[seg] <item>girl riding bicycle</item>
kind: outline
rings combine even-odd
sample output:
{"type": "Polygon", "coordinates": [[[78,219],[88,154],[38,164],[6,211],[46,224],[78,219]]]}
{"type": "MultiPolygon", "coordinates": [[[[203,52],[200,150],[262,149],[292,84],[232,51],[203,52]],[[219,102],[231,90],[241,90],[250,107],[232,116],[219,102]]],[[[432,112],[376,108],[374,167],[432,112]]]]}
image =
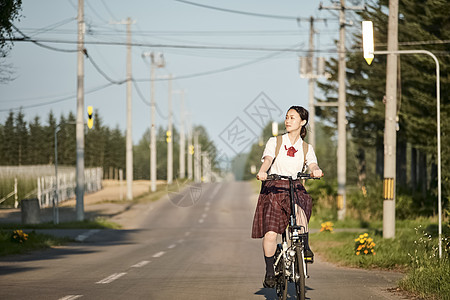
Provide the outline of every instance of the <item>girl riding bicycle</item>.
{"type": "MultiPolygon", "coordinates": [[[[324,175],[318,165],[316,156],[311,145],[306,148],[302,147],[307,132],[306,128],[309,114],[305,108],[298,106],[291,106],[287,112],[285,120],[285,125],[287,133],[282,136],[281,143],[277,149],[277,138],[273,137],[268,140],[262,156],[262,164],[256,179],[263,181],[254,217],[252,231],[252,238],[263,238],[263,249],[266,266],[266,273],[263,285],[267,288],[275,286],[274,257],[277,245],[277,235],[283,233],[287,226],[290,213],[289,180],[275,180],[265,181],[268,174],[275,174],[296,177],[297,173],[301,171],[306,165],[310,170],[312,177],[320,177],[324,175]],[[308,149],[305,156],[303,149],[308,149]],[[275,154],[278,148],[280,153],[275,154]]],[[[312,199],[298,179],[294,186],[294,197],[296,202],[297,224],[304,226],[306,233],[308,232],[308,224],[312,209],[312,199]]],[[[305,256],[311,258],[313,254],[309,246],[308,239],[306,237],[305,256]]]]}

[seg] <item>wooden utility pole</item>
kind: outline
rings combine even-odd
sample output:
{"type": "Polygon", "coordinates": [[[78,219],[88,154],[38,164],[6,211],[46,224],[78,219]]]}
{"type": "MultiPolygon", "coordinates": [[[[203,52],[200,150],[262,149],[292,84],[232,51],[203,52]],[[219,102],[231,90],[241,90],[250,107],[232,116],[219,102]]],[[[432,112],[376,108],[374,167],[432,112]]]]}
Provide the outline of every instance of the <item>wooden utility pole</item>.
{"type": "Polygon", "coordinates": [[[339,10],[339,27],[340,25],[339,36],[340,34],[338,53],[339,57],[338,68],[338,119],[338,134],[337,157],[337,169],[338,191],[337,201],[338,211],[338,220],[344,220],[346,212],[346,127],[347,123],[346,114],[346,67],[345,28],[346,24],[345,13],[346,10],[361,10],[365,7],[350,7],[345,5],[345,0],[340,0],[340,3],[336,3],[330,7],[325,7],[320,5],[319,9],[324,9],[339,10]]]}
{"type": "Polygon", "coordinates": [[[84,15],[84,0],[78,0],[78,34],[77,57],[77,104],[76,127],[76,218],[79,222],[84,220],[84,50],[84,34],[85,30],[84,15]]]}
{"type": "MultiPolygon", "coordinates": [[[[384,182],[383,221],[383,238],[395,238],[395,194],[396,172],[396,139],[397,117],[397,53],[390,53],[387,57],[386,80],[386,93],[385,116],[384,153],[384,182]]],[[[389,0],[389,7],[388,32],[388,41],[387,52],[393,52],[398,50],[398,0],[389,0]]]]}

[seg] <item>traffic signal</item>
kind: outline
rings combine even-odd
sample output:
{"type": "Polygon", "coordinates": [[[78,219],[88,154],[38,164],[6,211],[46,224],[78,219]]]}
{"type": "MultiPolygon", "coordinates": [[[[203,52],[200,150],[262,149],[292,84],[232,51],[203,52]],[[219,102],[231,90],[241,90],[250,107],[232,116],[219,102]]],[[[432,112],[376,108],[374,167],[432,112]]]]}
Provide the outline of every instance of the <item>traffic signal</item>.
{"type": "Polygon", "coordinates": [[[193,145],[189,145],[189,151],[190,155],[193,155],[194,153],[194,146],[193,145]]]}
{"type": "Polygon", "coordinates": [[[91,129],[93,126],[93,108],[92,106],[88,106],[87,109],[88,115],[88,119],[87,124],[89,129],[91,129]]]}
{"type": "Polygon", "coordinates": [[[172,136],[171,131],[167,131],[166,134],[166,142],[169,143],[171,142],[171,134],[172,136]]]}

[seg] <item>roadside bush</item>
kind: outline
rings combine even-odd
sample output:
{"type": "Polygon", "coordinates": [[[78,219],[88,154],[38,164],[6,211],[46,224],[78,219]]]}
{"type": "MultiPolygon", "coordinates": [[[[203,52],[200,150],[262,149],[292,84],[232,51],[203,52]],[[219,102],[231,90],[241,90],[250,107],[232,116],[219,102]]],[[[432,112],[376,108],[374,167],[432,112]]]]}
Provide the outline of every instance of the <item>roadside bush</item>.
{"type": "Polygon", "coordinates": [[[448,246],[449,242],[448,237],[443,239],[442,252],[442,258],[439,258],[437,240],[432,238],[431,234],[425,231],[419,226],[416,230],[416,239],[411,250],[408,254],[410,258],[410,269],[407,275],[398,285],[402,288],[411,291],[423,297],[426,296],[433,299],[450,299],[450,259],[448,246]]]}

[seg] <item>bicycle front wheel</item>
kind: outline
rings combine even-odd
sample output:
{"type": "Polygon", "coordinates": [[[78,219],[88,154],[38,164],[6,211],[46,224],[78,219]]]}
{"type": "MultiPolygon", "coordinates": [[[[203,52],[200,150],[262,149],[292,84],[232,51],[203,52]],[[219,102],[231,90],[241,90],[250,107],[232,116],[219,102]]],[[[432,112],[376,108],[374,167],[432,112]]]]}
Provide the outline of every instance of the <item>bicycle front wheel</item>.
{"type": "Polygon", "coordinates": [[[305,300],[306,295],[305,274],[305,264],[303,252],[299,247],[296,248],[295,259],[295,281],[297,297],[298,300],[305,300]]]}
{"type": "Polygon", "coordinates": [[[283,254],[281,252],[281,245],[278,245],[277,250],[274,258],[278,258],[281,254],[281,256],[275,268],[275,270],[277,274],[276,283],[275,289],[276,288],[277,299],[280,300],[286,300],[287,296],[288,283],[288,279],[286,275],[286,266],[283,254]]]}

